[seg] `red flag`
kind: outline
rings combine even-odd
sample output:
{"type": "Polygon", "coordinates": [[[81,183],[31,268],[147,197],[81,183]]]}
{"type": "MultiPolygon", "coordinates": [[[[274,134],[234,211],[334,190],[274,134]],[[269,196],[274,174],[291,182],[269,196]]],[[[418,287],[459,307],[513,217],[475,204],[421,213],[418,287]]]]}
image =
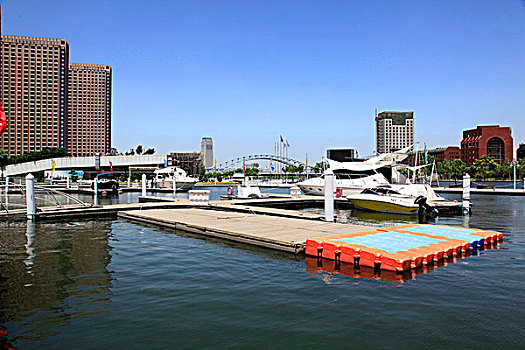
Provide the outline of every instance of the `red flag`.
{"type": "Polygon", "coordinates": [[[243,161],[243,173],[245,173],[245,161],[243,161]]]}
{"type": "Polygon", "coordinates": [[[360,157],[359,156],[357,149],[356,152],[356,158],[360,157]]]}
{"type": "Polygon", "coordinates": [[[110,163],[110,171],[112,174],[113,170],[112,162],[108,162],[110,163]]]}
{"type": "Polygon", "coordinates": [[[4,133],[7,127],[7,122],[5,112],[2,106],[1,101],[0,103],[0,135],[4,133]]]}

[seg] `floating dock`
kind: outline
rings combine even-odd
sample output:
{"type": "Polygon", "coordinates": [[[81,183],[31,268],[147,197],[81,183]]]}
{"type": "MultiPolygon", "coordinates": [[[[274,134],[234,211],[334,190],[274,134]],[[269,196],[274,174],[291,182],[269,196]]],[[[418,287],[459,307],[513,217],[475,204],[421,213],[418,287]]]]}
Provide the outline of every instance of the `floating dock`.
{"type": "Polygon", "coordinates": [[[440,260],[465,254],[472,249],[483,249],[494,246],[503,239],[502,234],[498,232],[439,225],[427,225],[414,224],[410,225],[400,225],[382,228],[369,229],[359,232],[340,234],[332,236],[323,236],[306,239],[306,255],[354,264],[355,267],[364,266],[392,271],[401,272],[431,264],[440,260]]]}
{"type": "Polygon", "coordinates": [[[251,207],[244,208],[244,212],[240,211],[243,207],[232,205],[214,206],[204,208],[156,209],[149,210],[119,212],[119,217],[243,243],[294,253],[305,253],[309,256],[354,264],[354,266],[366,266],[379,269],[401,272],[427,265],[441,260],[466,254],[471,249],[484,249],[497,244],[502,238],[502,234],[497,232],[438,225],[400,225],[382,228],[373,228],[365,226],[318,221],[318,217],[313,216],[313,221],[301,216],[309,213],[286,211],[289,215],[285,217],[279,212],[266,212],[268,208],[258,208],[260,212],[253,212],[251,207]]]}

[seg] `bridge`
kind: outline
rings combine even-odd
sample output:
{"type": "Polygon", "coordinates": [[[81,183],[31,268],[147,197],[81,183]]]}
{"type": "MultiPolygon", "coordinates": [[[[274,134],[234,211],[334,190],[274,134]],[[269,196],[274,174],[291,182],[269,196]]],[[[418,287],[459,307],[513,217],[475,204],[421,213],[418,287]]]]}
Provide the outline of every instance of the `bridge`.
{"type": "MultiPolygon", "coordinates": [[[[289,166],[301,166],[305,167],[305,164],[300,161],[290,158],[282,156],[277,155],[261,154],[253,155],[244,156],[232,159],[224,163],[218,164],[217,169],[223,171],[227,169],[231,169],[236,168],[244,162],[247,162],[257,160],[267,160],[277,162],[289,166]]],[[[214,170],[214,168],[209,168],[206,170],[214,170]]]]}
{"type": "Polygon", "coordinates": [[[73,169],[78,170],[89,168],[95,169],[100,168],[108,169],[111,167],[144,167],[148,166],[163,167],[167,159],[167,155],[163,154],[155,154],[151,155],[107,156],[64,157],[49,159],[35,161],[17,164],[7,165],[3,172],[3,177],[20,175],[48,170],[52,170],[54,161],[56,170],[69,170],[73,169]]]}
{"type": "MultiPolygon", "coordinates": [[[[52,170],[54,161],[56,170],[69,170],[73,169],[77,170],[90,169],[105,169],[109,170],[110,166],[114,168],[145,167],[163,167],[168,158],[166,154],[156,154],[152,155],[132,155],[106,156],[102,155],[97,158],[97,156],[73,157],[64,157],[48,159],[8,165],[5,168],[1,173],[4,177],[21,175],[49,170],[52,170]]],[[[305,164],[297,160],[283,156],[263,154],[256,154],[234,158],[224,163],[218,164],[217,170],[222,171],[235,168],[245,162],[250,162],[256,160],[268,160],[290,166],[305,166],[305,164]]],[[[215,168],[208,168],[207,171],[213,171],[215,168]]]]}

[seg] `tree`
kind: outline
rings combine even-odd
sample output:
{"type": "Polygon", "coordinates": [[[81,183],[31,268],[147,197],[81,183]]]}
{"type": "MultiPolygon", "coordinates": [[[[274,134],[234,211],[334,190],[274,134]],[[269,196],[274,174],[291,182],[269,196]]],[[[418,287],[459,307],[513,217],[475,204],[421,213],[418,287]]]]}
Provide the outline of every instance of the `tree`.
{"type": "Polygon", "coordinates": [[[460,176],[464,173],[466,165],[461,159],[454,159],[448,164],[450,164],[450,168],[453,175],[454,180],[458,180],[458,176],[460,176]]]}
{"type": "Polygon", "coordinates": [[[312,168],[315,173],[318,173],[323,172],[324,168],[324,163],[322,162],[317,162],[312,168]]]}
{"type": "Polygon", "coordinates": [[[497,162],[492,158],[484,154],[481,158],[476,160],[472,166],[472,167],[475,172],[475,176],[484,180],[491,175],[494,175],[495,171],[499,166],[497,162]]]}
{"type": "Polygon", "coordinates": [[[153,148],[149,148],[142,154],[146,155],[150,155],[155,153],[155,149],[153,148]]]}
{"type": "Polygon", "coordinates": [[[135,152],[136,152],[137,155],[139,155],[143,153],[143,146],[139,144],[136,148],[135,152]]]}

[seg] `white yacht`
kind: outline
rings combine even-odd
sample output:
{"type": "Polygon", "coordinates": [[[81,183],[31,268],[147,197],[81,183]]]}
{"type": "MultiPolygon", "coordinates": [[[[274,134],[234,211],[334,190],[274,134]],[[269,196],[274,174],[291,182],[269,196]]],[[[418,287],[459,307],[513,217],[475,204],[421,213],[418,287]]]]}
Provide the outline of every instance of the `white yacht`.
{"type": "Polygon", "coordinates": [[[155,186],[158,188],[173,188],[173,181],[175,181],[177,190],[187,190],[192,189],[194,185],[198,182],[198,178],[189,177],[186,172],[182,169],[177,167],[166,167],[154,171],[155,177],[155,186]]]}
{"type": "MultiPolygon", "coordinates": [[[[345,197],[351,194],[358,194],[366,188],[390,185],[393,180],[404,182],[406,178],[396,170],[396,163],[406,159],[411,146],[393,153],[384,154],[362,162],[339,162],[328,159],[329,167],[333,172],[335,176],[335,185],[337,197],[345,197]]],[[[324,195],[324,176],[308,179],[297,184],[306,195],[324,195]]]]}

